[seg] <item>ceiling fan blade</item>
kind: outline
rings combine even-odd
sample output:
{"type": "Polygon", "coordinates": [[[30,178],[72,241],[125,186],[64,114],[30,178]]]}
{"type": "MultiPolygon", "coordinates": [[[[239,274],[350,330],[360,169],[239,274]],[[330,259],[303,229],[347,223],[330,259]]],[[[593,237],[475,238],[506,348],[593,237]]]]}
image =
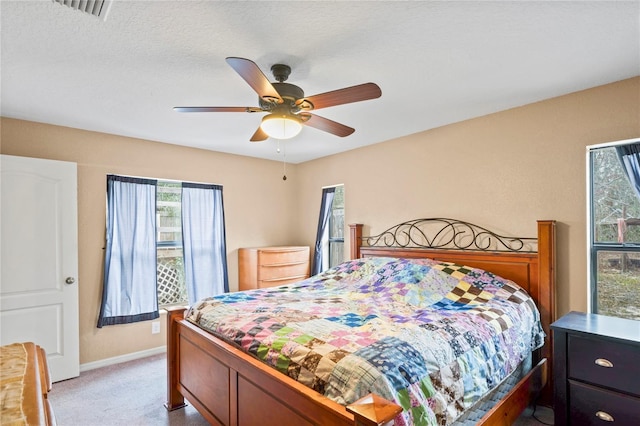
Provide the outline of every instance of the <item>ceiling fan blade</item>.
{"type": "Polygon", "coordinates": [[[268,135],[263,131],[261,127],[258,127],[258,128],[249,141],[254,142],[258,142],[263,141],[268,139],[268,135]]]}
{"type": "Polygon", "coordinates": [[[353,133],[355,129],[323,117],[308,113],[300,114],[302,117],[306,118],[302,120],[303,124],[335,135],[340,137],[344,137],[349,135],[353,133]]]}
{"type": "Polygon", "coordinates": [[[366,83],[364,84],[349,87],[304,98],[297,101],[296,104],[302,104],[305,100],[311,102],[315,110],[328,107],[367,100],[377,98],[381,96],[381,89],[374,83],[366,83]]]}
{"type": "Polygon", "coordinates": [[[178,107],[174,107],[173,109],[178,112],[261,112],[262,110],[256,107],[199,107],[182,106],[178,107]]]}
{"type": "Polygon", "coordinates": [[[229,65],[254,89],[259,96],[267,101],[282,103],[283,101],[280,95],[260,69],[253,61],[247,59],[234,57],[227,57],[226,60],[229,65]]]}

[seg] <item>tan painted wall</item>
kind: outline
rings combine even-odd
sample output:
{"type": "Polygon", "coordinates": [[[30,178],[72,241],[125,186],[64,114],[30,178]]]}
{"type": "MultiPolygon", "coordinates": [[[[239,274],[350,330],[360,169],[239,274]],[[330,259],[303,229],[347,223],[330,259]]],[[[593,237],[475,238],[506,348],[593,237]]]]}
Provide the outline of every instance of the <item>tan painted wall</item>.
{"type": "Polygon", "coordinates": [[[83,364],[117,356],[158,347],[165,345],[164,314],[160,334],[152,335],[150,322],[95,328],[101,300],[105,224],[106,174],[117,174],[223,184],[230,287],[237,290],[237,251],[238,247],[286,244],[301,244],[301,240],[296,238],[288,217],[294,209],[297,165],[287,166],[288,181],[282,181],[282,163],[219,153],[24,121],[1,118],[1,153],[6,154],[77,162],[78,166],[78,221],[80,324],[80,362],[83,364]]]}
{"type": "MultiPolygon", "coordinates": [[[[426,217],[451,217],[465,220],[513,235],[535,236],[537,219],[557,219],[558,313],[587,309],[586,266],[586,145],[640,137],[640,77],[466,121],[367,147],[301,164],[297,175],[302,190],[298,207],[302,221],[317,221],[320,187],[339,182],[345,184],[345,222],[365,224],[364,232],[374,234],[402,221],[426,217]]],[[[305,242],[310,245],[315,240],[315,230],[302,226],[299,231],[305,242]]]]}
{"type": "Polygon", "coordinates": [[[164,345],[164,328],[160,335],[150,335],[150,323],[95,328],[100,302],[105,220],[105,175],[110,173],[223,184],[231,289],[237,288],[237,247],[288,244],[313,244],[322,186],[345,183],[346,221],[365,223],[365,232],[378,232],[401,221],[422,217],[441,216],[463,219],[510,234],[535,236],[537,219],[558,219],[558,313],[586,309],[586,191],[585,146],[640,136],[640,81],[639,77],[525,106],[305,163],[288,167],[288,181],[282,182],[280,163],[11,119],[2,118],[0,153],[78,162],[80,326],[81,364],[164,345]]]}

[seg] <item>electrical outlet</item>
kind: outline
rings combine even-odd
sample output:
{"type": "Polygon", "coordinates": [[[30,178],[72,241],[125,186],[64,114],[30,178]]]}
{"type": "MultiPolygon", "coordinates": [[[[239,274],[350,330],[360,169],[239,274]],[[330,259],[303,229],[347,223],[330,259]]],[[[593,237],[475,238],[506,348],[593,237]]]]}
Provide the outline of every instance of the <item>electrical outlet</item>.
{"type": "Polygon", "coordinates": [[[160,323],[159,321],[155,321],[151,323],[151,330],[152,334],[156,334],[160,333],[160,323]]]}

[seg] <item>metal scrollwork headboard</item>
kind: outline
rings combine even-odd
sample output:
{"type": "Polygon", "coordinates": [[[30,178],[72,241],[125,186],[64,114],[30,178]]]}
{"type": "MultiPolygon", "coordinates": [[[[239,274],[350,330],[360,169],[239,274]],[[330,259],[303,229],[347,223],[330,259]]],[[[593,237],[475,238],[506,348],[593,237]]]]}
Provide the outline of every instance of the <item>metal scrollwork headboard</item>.
{"type": "Polygon", "coordinates": [[[500,235],[483,227],[464,221],[446,218],[427,218],[423,219],[417,219],[401,223],[390,228],[377,235],[362,237],[363,243],[371,247],[388,247],[466,250],[493,251],[520,252],[528,253],[537,251],[537,238],[515,237],[500,235]]]}

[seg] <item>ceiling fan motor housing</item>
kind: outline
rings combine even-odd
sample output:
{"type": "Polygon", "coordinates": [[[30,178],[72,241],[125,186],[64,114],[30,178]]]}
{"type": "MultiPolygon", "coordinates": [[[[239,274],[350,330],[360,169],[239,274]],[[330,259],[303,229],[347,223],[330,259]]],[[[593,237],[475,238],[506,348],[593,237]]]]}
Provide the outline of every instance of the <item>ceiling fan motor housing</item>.
{"type": "MultiPolygon", "coordinates": [[[[304,98],[304,91],[299,87],[295,85],[288,83],[280,82],[271,83],[273,86],[280,95],[283,100],[293,108],[295,107],[295,102],[299,99],[304,98]]],[[[266,100],[259,96],[259,104],[261,109],[269,111],[273,109],[277,104],[268,100],[266,100]]]]}

